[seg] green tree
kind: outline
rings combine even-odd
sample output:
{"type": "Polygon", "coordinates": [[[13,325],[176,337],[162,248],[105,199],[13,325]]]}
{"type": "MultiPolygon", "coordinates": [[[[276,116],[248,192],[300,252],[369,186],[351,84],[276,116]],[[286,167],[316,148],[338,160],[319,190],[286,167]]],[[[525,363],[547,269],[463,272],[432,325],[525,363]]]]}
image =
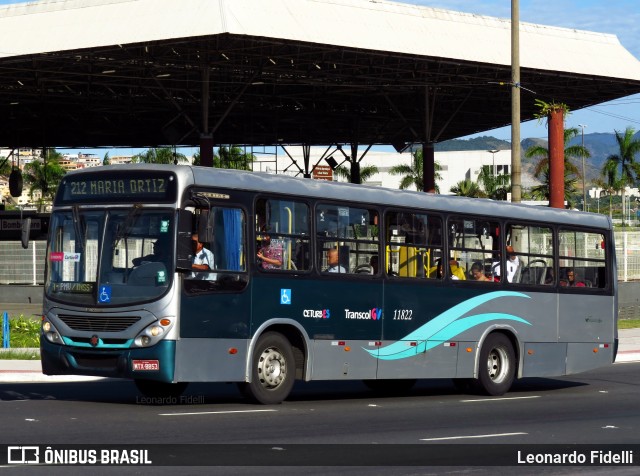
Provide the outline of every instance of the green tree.
{"type": "Polygon", "coordinates": [[[499,200],[506,201],[511,187],[509,174],[501,174],[493,175],[493,167],[490,165],[486,165],[481,168],[478,178],[478,183],[483,189],[487,197],[494,200],[499,200]]]}
{"type": "Polygon", "coordinates": [[[460,181],[455,185],[450,188],[450,191],[456,195],[461,196],[479,198],[486,198],[486,194],[477,183],[472,181],[469,179],[465,179],[464,181],[460,181]]]}
{"type": "Polygon", "coordinates": [[[141,153],[137,154],[132,157],[132,163],[162,164],[173,164],[176,162],[187,162],[186,155],[175,152],[172,148],[151,148],[141,153]]]}
{"type": "MultiPolygon", "coordinates": [[[[565,169],[564,181],[565,199],[569,208],[574,208],[576,204],[575,202],[575,198],[577,191],[576,183],[579,181],[565,169]]],[[[531,197],[535,200],[541,201],[550,199],[549,184],[549,171],[548,169],[543,172],[542,184],[531,188],[531,197]]]]}
{"type": "Polygon", "coordinates": [[[0,156],[0,175],[4,175],[7,176],[11,173],[12,169],[12,165],[8,158],[3,156],[0,156]]]}
{"type": "Polygon", "coordinates": [[[625,203],[625,188],[633,183],[634,177],[640,175],[640,164],[635,162],[635,156],[640,150],[640,140],[634,139],[635,129],[629,125],[623,134],[615,130],[616,141],[618,142],[619,153],[608,156],[603,167],[602,172],[606,179],[607,184],[612,185],[616,185],[621,192],[622,202],[622,226],[625,225],[624,215],[625,203]]]}
{"type": "Polygon", "coordinates": [[[103,165],[110,165],[110,161],[109,152],[106,152],[103,157],[103,165]]]}
{"type": "MultiPolygon", "coordinates": [[[[399,188],[405,190],[415,185],[416,191],[423,191],[423,173],[424,167],[423,152],[421,148],[413,152],[412,157],[412,165],[407,165],[403,164],[390,167],[389,174],[394,175],[403,175],[400,183],[399,188]]],[[[437,181],[442,178],[439,172],[443,169],[438,162],[435,162],[434,167],[434,181],[436,181],[436,193],[440,193],[437,181]]]]}
{"type": "MultiPolygon", "coordinates": [[[[577,180],[582,177],[580,170],[573,162],[572,159],[577,158],[581,159],[592,157],[587,148],[580,145],[569,145],[570,141],[579,135],[580,130],[576,128],[564,129],[564,155],[565,195],[568,201],[570,196],[576,193],[577,180]]],[[[539,145],[528,148],[525,152],[525,157],[530,158],[538,158],[540,159],[536,165],[532,175],[543,182],[541,186],[534,187],[532,190],[534,196],[540,196],[540,192],[544,192],[547,194],[540,199],[549,200],[549,149],[539,145]],[[533,192],[536,188],[537,192],[533,192]]]]}
{"type": "Polygon", "coordinates": [[[38,210],[42,213],[45,204],[52,202],[59,184],[66,172],[58,162],[63,156],[54,149],[45,149],[42,160],[35,160],[25,165],[23,176],[24,183],[28,186],[29,195],[33,200],[33,196],[36,191],[41,191],[41,197],[38,201],[38,210]]]}
{"type": "Polygon", "coordinates": [[[236,146],[232,146],[230,147],[220,147],[217,154],[214,154],[213,161],[213,167],[226,169],[247,170],[252,171],[252,164],[255,160],[255,155],[251,153],[246,153],[243,148],[236,146]]]}
{"type": "Polygon", "coordinates": [[[615,193],[620,190],[620,186],[619,181],[617,177],[617,173],[614,172],[612,176],[602,176],[605,178],[598,178],[593,182],[596,187],[601,188],[604,193],[609,196],[609,215],[612,219],[612,198],[615,193]]]}
{"type": "MultiPolygon", "coordinates": [[[[370,178],[379,173],[378,167],[374,165],[368,165],[360,168],[360,183],[367,182],[370,178]]],[[[336,176],[346,179],[346,181],[351,182],[351,167],[339,166],[341,167],[336,168],[334,172],[336,176]]]]}

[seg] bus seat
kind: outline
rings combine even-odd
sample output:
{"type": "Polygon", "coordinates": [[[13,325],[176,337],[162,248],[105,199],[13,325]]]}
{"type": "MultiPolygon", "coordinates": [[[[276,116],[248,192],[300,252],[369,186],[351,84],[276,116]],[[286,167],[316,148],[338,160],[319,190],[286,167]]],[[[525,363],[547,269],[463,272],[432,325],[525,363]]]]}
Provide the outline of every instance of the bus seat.
{"type": "Polygon", "coordinates": [[[465,268],[455,264],[450,264],[451,275],[456,277],[460,280],[466,280],[466,272],[465,268]]]}
{"type": "Polygon", "coordinates": [[[165,280],[163,282],[167,282],[167,273],[165,265],[160,262],[152,262],[146,263],[132,269],[127,281],[127,284],[143,286],[155,286],[158,282],[158,278],[163,272],[165,280]]]}

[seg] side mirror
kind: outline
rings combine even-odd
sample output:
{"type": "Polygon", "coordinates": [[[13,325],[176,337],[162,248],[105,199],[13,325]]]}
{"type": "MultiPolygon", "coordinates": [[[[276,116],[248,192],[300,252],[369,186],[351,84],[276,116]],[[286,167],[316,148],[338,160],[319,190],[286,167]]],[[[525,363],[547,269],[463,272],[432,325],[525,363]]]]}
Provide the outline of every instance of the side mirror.
{"type": "Polygon", "coordinates": [[[30,232],[31,228],[31,218],[29,217],[22,220],[21,229],[21,241],[23,249],[27,249],[29,245],[30,232]]]}
{"type": "Polygon", "coordinates": [[[177,253],[177,262],[176,266],[178,270],[187,271],[192,269],[193,251],[191,236],[193,228],[193,215],[190,211],[184,210],[180,210],[178,220],[177,253]]]}
{"type": "Polygon", "coordinates": [[[23,187],[23,180],[21,171],[18,169],[13,169],[10,174],[9,179],[9,185],[10,193],[12,197],[20,197],[22,193],[23,187]]]}

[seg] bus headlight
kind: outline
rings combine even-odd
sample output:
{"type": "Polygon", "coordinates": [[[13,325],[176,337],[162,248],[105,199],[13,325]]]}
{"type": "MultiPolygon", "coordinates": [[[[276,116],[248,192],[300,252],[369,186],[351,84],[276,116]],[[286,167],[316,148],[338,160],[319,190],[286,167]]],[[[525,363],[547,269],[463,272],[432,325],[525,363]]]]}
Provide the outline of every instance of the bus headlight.
{"type": "Polygon", "coordinates": [[[45,338],[50,342],[56,344],[63,344],[63,341],[59,333],[50,321],[43,319],[41,327],[42,333],[45,338]]]}
{"type": "Polygon", "coordinates": [[[135,337],[133,345],[139,347],[147,347],[156,344],[169,330],[173,324],[173,319],[165,317],[154,323],[149,325],[135,337]]]}

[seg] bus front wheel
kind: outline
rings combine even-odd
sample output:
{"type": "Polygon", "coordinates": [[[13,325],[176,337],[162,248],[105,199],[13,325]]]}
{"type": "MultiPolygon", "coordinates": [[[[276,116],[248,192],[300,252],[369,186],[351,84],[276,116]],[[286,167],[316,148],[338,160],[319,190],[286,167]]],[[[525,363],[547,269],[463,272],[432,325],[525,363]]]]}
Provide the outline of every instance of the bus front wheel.
{"type": "Polygon", "coordinates": [[[499,396],[508,392],[514,380],[516,367],[515,354],[512,344],[508,337],[500,333],[495,333],[488,336],[483,345],[480,353],[478,383],[481,390],[485,393],[492,396],[499,396]]]}
{"type": "Polygon", "coordinates": [[[289,342],[282,334],[275,332],[267,332],[259,338],[253,352],[250,370],[251,374],[251,382],[244,382],[240,384],[240,389],[245,396],[254,401],[263,404],[278,404],[287,398],[293,387],[295,376],[295,364],[293,351],[289,342]]]}

